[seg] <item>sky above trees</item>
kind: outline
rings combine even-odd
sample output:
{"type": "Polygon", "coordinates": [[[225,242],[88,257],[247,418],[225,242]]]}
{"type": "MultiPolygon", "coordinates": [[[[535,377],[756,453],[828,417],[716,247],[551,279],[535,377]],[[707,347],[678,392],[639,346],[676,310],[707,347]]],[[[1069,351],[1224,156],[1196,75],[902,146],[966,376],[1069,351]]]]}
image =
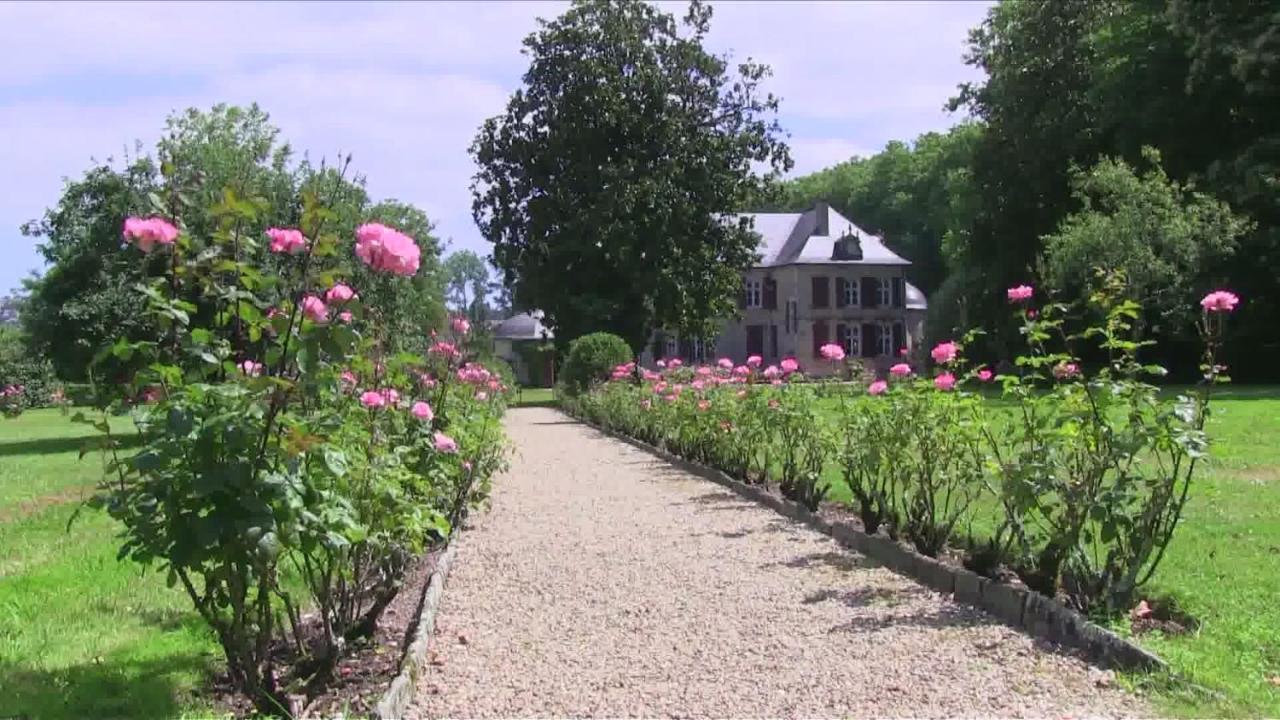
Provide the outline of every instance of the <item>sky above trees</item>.
{"type": "MultiPolygon", "coordinates": [[[[522,39],[536,27],[536,18],[560,14],[562,3],[366,4],[54,4],[0,5],[0,165],[6,169],[0,177],[0,296],[41,265],[32,240],[22,237],[17,228],[57,200],[64,176],[78,176],[94,158],[123,158],[136,140],[153,147],[170,110],[258,101],[297,150],[316,158],[351,152],[356,170],[368,175],[371,195],[403,199],[425,209],[452,247],[488,252],[471,218],[468,185],[474,170],[466,149],[483,119],[499,113],[528,63],[520,53],[522,39]]],[[[961,63],[968,29],[982,20],[989,2],[838,3],[718,3],[708,44],[712,50],[771,64],[775,73],[765,87],[782,97],[780,120],[788,132],[798,175],[880,148],[885,142],[952,125],[960,118],[942,109],[958,83],[976,79],[978,72],[961,63]]],[[[681,15],[684,3],[664,3],[664,10],[681,15]]]]}

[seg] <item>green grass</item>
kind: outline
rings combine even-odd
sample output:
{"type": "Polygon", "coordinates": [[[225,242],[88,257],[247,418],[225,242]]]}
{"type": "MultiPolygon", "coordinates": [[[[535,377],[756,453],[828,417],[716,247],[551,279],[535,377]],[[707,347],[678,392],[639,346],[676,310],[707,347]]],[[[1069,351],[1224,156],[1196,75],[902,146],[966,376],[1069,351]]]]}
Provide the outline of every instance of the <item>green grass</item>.
{"type": "MultiPolygon", "coordinates": [[[[1198,471],[1183,520],[1145,596],[1169,596],[1202,623],[1198,633],[1180,636],[1143,635],[1139,642],[1168,660],[1178,676],[1191,682],[1169,682],[1162,678],[1130,678],[1130,682],[1147,687],[1163,712],[1181,716],[1280,716],[1280,677],[1280,387],[1232,387],[1217,394],[1208,426],[1211,442],[1211,460],[1198,471]]],[[[828,467],[824,475],[832,484],[832,499],[847,502],[851,496],[836,467],[828,467]]],[[[972,523],[975,534],[994,525],[991,516],[995,503],[978,503],[972,523]]],[[[824,398],[816,413],[830,424],[839,422],[838,400],[824,398]]],[[[1118,621],[1115,629],[1127,632],[1127,621],[1118,621]]]]}
{"type": "Polygon", "coordinates": [[[550,388],[521,388],[511,398],[510,407],[529,407],[552,406],[556,404],[553,390],[550,388]]]}
{"type": "Polygon", "coordinates": [[[0,420],[0,717],[65,718],[170,717],[209,709],[195,695],[219,663],[220,651],[180,590],[166,588],[161,574],[144,573],[135,563],[116,561],[115,523],[103,513],[85,509],[68,528],[71,515],[101,473],[101,462],[96,451],[79,460],[79,449],[94,433],[87,426],[73,424],[57,410],[36,410],[12,420],[0,420]]]}

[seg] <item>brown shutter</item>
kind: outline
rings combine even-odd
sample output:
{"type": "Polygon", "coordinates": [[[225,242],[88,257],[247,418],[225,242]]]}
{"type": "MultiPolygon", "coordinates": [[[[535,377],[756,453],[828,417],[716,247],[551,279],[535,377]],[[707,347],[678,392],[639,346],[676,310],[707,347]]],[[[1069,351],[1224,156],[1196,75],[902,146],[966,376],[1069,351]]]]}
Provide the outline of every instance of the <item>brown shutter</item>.
{"type": "Polygon", "coordinates": [[[902,348],[906,347],[905,328],[903,322],[895,322],[892,327],[893,349],[895,353],[899,352],[902,348]]]}
{"type": "Polygon", "coordinates": [[[861,304],[863,308],[873,308],[877,307],[878,280],[873,276],[864,276],[861,280],[861,304]]]}
{"type": "Polygon", "coordinates": [[[812,308],[825,308],[829,306],[829,296],[828,278],[823,276],[814,276],[812,279],[812,308]]]}
{"type": "Polygon", "coordinates": [[[763,304],[765,309],[774,310],[777,308],[777,282],[772,278],[767,278],[764,280],[763,293],[763,304]]]}
{"type": "Polygon", "coordinates": [[[904,278],[895,276],[892,280],[891,293],[892,306],[896,308],[902,308],[905,304],[905,293],[904,278]]]}
{"type": "Polygon", "coordinates": [[[837,277],[835,280],[835,306],[838,308],[842,308],[846,306],[845,297],[847,282],[846,278],[842,277],[837,277]]]}
{"type": "Polygon", "coordinates": [[[862,326],[861,348],[863,357],[875,357],[878,344],[876,334],[878,330],[878,326],[871,323],[863,323],[862,326]]]}
{"type": "Polygon", "coordinates": [[[778,329],[776,325],[770,325],[770,351],[769,358],[778,358],[778,329]]]}
{"type": "Polygon", "coordinates": [[[818,320],[813,323],[813,354],[815,358],[820,356],[820,348],[827,343],[827,337],[828,327],[826,321],[822,320],[818,320]]]}

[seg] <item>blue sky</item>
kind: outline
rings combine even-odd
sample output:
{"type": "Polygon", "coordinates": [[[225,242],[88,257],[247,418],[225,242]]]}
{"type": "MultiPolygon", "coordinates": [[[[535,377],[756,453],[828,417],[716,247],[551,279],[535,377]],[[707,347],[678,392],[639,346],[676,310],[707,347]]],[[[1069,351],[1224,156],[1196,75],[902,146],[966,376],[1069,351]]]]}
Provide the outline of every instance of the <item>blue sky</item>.
{"type": "MultiPolygon", "coordinates": [[[[453,247],[489,251],[470,219],[469,181],[473,168],[465,150],[482,119],[499,113],[526,66],[519,42],[536,27],[536,18],[555,16],[564,6],[558,3],[119,3],[0,3],[0,248],[0,296],[42,265],[33,245],[17,228],[56,200],[64,178],[79,175],[93,159],[118,158],[137,141],[153,146],[170,111],[215,104],[259,102],[296,149],[317,158],[350,151],[374,198],[395,197],[424,207],[453,247]]],[[[961,62],[968,30],[982,19],[990,2],[955,0],[940,2],[717,2],[710,43],[714,50],[766,62],[775,69],[767,87],[782,98],[780,120],[789,133],[797,173],[809,172],[958,121],[941,107],[959,83],[979,77],[961,62]]],[[[678,15],[684,3],[658,3],[678,15]]]]}

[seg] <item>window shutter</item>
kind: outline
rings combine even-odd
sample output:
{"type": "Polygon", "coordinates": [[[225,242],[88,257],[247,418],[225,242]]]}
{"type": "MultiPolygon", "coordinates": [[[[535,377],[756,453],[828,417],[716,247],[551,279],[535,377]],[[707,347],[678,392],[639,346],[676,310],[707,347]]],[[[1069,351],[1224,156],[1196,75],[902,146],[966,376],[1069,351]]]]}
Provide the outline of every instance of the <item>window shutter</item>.
{"type": "Polygon", "coordinates": [[[812,308],[825,308],[829,306],[828,297],[828,278],[821,276],[814,276],[812,279],[812,308]]]}
{"type": "Polygon", "coordinates": [[[861,304],[863,308],[875,308],[877,303],[878,280],[872,276],[863,276],[860,284],[861,304]]]}
{"type": "Polygon", "coordinates": [[[837,277],[835,280],[835,306],[838,308],[842,308],[846,306],[845,297],[847,282],[846,278],[842,277],[837,277]]]}
{"type": "Polygon", "coordinates": [[[905,303],[905,293],[904,278],[895,276],[892,280],[891,297],[893,307],[898,308],[904,307],[905,303]]]}
{"type": "Polygon", "coordinates": [[[769,357],[774,358],[778,357],[778,329],[776,325],[770,325],[770,352],[769,357]]]}
{"type": "Polygon", "coordinates": [[[813,323],[813,354],[815,358],[820,356],[820,351],[821,346],[827,343],[827,335],[828,329],[826,321],[822,320],[818,320],[813,323]]]}
{"type": "Polygon", "coordinates": [[[847,341],[847,335],[848,329],[846,324],[842,323],[838,323],[836,326],[835,338],[837,343],[839,343],[847,352],[849,349],[849,344],[847,341]]]}
{"type": "Polygon", "coordinates": [[[878,326],[872,323],[862,323],[861,344],[862,356],[868,358],[875,357],[878,344],[878,326]]]}
{"type": "Polygon", "coordinates": [[[685,338],[681,338],[678,343],[680,357],[686,362],[693,362],[693,346],[691,342],[685,338]]]}
{"type": "Polygon", "coordinates": [[[895,353],[906,347],[905,328],[903,322],[895,322],[892,327],[893,348],[895,353]]]}
{"type": "Polygon", "coordinates": [[[763,293],[763,304],[765,309],[774,310],[777,308],[777,282],[772,278],[767,278],[764,280],[763,293]]]}

